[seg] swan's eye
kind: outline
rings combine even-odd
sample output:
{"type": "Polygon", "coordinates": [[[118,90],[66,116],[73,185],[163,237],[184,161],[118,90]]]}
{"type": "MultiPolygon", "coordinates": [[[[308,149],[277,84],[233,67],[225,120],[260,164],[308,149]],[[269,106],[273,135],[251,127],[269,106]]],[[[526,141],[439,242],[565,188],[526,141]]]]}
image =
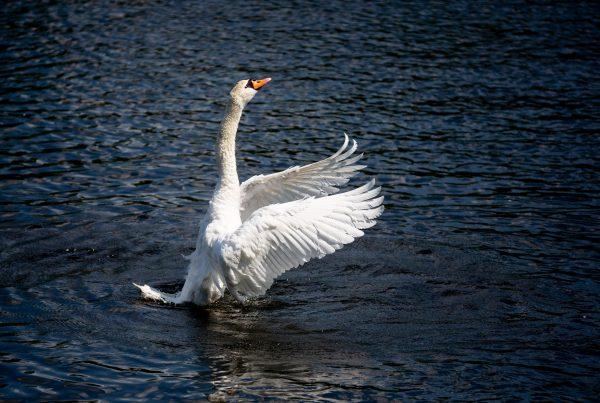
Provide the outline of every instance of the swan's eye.
{"type": "Polygon", "coordinates": [[[249,81],[248,79],[247,85],[244,87],[249,88],[254,88],[252,82],[251,78],[249,81]]]}

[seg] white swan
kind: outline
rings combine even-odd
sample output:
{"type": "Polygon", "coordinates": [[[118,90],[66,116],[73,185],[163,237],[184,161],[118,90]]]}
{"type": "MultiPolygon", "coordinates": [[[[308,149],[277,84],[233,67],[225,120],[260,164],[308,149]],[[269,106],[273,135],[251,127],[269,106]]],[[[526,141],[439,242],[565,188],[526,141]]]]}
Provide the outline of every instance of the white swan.
{"type": "Polygon", "coordinates": [[[201,223],[195,251],[191,255],[185,284],[178,294],[167,294],[145,285],[137,285],[145,298],[176,304],[189,302],[200,305],[210,304],[223,296],[226,289],[240,302],[265,293],[279,275],[314,258],[322,258],[363,235],[362,229],[375,225],[375,220],[383,211],[383,197],[379,196],[380,188],[374,188],[374,179],[365,185],[343,193],[333,194],[364,166],[355,164],[363,155],[352,156],[357,147],[355,140],[349,149],[349,140],[346,134],[343,146],[333,155],[321,161],[301,167],[293,167],[278,173],[254,176],[240,185],[236,168],[235,139],[238,126],[244,107],[271,78],[260,80],[243,80],[237,83],[232,90],[217,142],[217,161],[220,176],[207,212],[201,223]]]}

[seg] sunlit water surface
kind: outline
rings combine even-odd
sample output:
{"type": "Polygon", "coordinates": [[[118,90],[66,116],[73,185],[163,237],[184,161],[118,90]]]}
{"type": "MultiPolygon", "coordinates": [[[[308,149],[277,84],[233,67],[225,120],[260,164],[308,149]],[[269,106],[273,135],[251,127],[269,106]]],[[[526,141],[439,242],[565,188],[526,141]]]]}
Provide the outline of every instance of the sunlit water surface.
{"type": "Polygon", "coordinates": [[[222,2],[66,2],[7,2],[0,13],[0,308],[0,396],[27,399],[231,399],[262,397],[313,399],[440,398],[586,398],[599,394],[599,202],[598,3],[486,5],[465,2],[374,4],[327,2],[301,5],[222,2]],[[185,275],[184,255],[193,249],[199,216],[204,212],[215,182],[213,145],[228,90],[240,78],[273,76],[273,81],[247,108],[238,137],[239,172],[243,178],[325,158],[341,144],[343,130],[356,138],[369,166],[353,185],[375,175],[384,188],[386,212],[365,238],[335,254],[285,274],[264,297],[242,307],[228,297],[208,308],[168,307],[141,301],[132,280],[176,291],[185,275]]]}

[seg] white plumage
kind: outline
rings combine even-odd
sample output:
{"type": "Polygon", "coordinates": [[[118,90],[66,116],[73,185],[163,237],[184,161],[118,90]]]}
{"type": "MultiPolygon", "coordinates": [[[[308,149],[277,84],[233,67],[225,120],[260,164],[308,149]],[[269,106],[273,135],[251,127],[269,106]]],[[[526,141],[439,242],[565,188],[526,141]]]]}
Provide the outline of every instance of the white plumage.
{"type": "Polygon", "coordinates": [[[209,304],[222,297],[226,289],[240,302],[264,294],[279,275],[314,258],[320,258],[335,251],[363,235],[362,229],[375,225],[375,220],[383,211],[383,198],[374,180],[362,186],[343,193],[337,193],[344,184],[364,166],[356,164],[363,154],[353,155],[358,145],[353,140],[351,147],[347,134],[341,148],[332,156],[315,163],[268,175],[257,175],[240,184],[237,175],[235,156],[235,136],[243,108],[270,79],[256,81],[242,80],[233,88],[217,144],[217,158],[220,176],[214,195],[200,227],[196,249],[189,258],[188,274],[182,290],[176,294],[163,293],[146,285],[138,286],[145,298],[171,303],[190,302],[201,305],[209,304]]]}
{"type": "Polygon", "coordinates": [[[333,155],[323,160],[300,167],[296,166],[289,168],[284,171],[267,175],[259,175],[252,177],[241,184],[242,195],[240,212],[242,220],[246,219],[258,208],[271,204],[297,200],[307,196],[322,196],[337,193],[340,187],[346,184],[353,175],[366,166],[355,164],[364,154],[353,156],[357,148],[357,144],[354,140],[352,146],[348,149],[349,137],[344,133],[345,140],[341,148],[333,155]]]}

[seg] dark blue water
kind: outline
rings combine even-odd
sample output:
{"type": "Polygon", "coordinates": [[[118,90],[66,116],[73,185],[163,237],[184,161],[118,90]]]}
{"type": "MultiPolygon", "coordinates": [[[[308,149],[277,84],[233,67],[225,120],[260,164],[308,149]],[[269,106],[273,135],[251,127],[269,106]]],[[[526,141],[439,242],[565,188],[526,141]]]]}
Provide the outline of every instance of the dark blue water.
{"type": "Polygon", "coordinates": [[[3,3],[0,15],[0,397],[19,399],[201,399],[285,398],[340,400],[401,399],[587,399],[600,393],[599,240],[600,8],[596,2],[473,3],[469,2],[318,3],[190,2],[30,2],[3,3]],[[273,80],[247,108],[238,137],[239,171],[243,179],[326,157],[341,144],[343,130],[355,137],[366,156],[367,176],[377,176],[386,197],[386,212],[366,237],[331,256],[285,274],[264,297],[242,307],[228,297],[207,309],[166,307],[141,301],[132,280],[174,290],[181,286],[186,262],[179,256],[192,251],[198,222],[215,185],[214,141],[228,91],[238,79],[272,76],[273,80]]]}

